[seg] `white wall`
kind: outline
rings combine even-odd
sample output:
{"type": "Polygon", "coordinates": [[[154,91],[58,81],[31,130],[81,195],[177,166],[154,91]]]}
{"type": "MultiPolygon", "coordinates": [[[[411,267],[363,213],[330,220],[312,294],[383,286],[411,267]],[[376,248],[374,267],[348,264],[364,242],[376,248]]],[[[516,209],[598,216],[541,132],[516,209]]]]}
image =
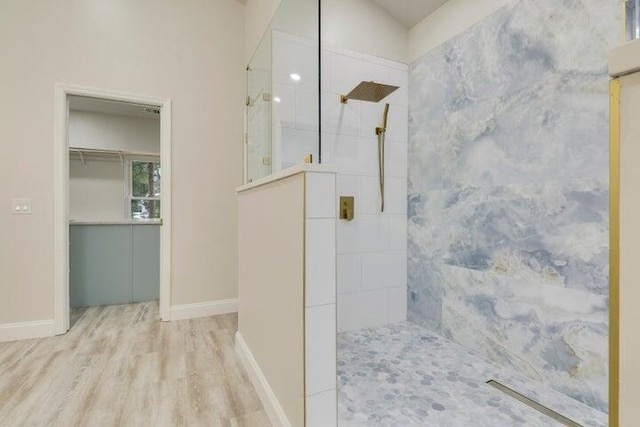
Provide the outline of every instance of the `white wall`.
{"type": "MultiPolygon", "coordinates": [[[[322,0],[322,39],[325,45],[333,49],[341,47],[405,63],[410,63],[442,43],[478,22],[509,2],[509,0],[450,0],[425,19],[408,30],[386,12],[368,0],[322,0]]],[[[282,0],[249,0],[246,8],[247,28],[246,61],[248,62],[282,0]]]]}
{"type": "Polygon", "coordinates": [[[245,41],[244,52],[245,52],[244,61],[248,64],[265,32],[268,28],[282,0],[248,0],[245,9],[245,41]]]}
{"type": "Polygon", "coordinates": [[[305,174],[300,174],[239,193],[239,246],[238,250],[239,276],[239,305],[238,332],[249,349],[291,425],[304,426],[305,398],[304,345],[305,335],[304,325],[305,307],[304,273],[305,191],[305,174]]]}
{"type": "Polygon", "coordinates": [[[345,48],[401,62],[407,63],[408,30],[386,12],[368,0],[322,0],[322,41],[325,47],[332,49],[339,48],[345,48]]]}
{"type": "MultiPolygon", "coordinates": [[[[407,62],[408,30],[386,12],[368,0],[322,0],[322,41],[332,48],[341,47],[401,62],[407,62]]],[[[246,8],[246,31],[245,62],[249,61],[283,0],[248,0],[246,8]]],[[[290,19],[296,16],[305,17],[299,12],[306,9],[308,15],[316,0],[297,0],[297,3],[305,3],[300,7],[291,7],[291,10],[283,10],[283,19],[278,19],[275,28],[308,38],[313,38],[313,34],[308,33],[309,25],[295,27],[297,23],[305,23],[306,19],[290,19]]],[[[288,0],[287,8],[295,5],[296,0],[288,0]]]]}
{"type": "Polygon", "coordinates": [[[338,330],[349,330],[406,320],[407,296],[407,163],[408,137],[408,65],[343,49],[339,52],[323,51],[322,130],[323,163],[338,164],[337,196],[355,196],[355,217],[353,221],[338,220],[337,229],[338,330]],[[346,105],[340,103],[340,93],[347,93],[362,80],[373,80],[399,86],[397,91],[379,103],[349,101],[346,105]],[[386,149],[385,194],[385,212],[381,214],[378,178],[378,150],[375,127],[380,126],[385,101],[390,103],[386,149]]]}
{"type": "Polygon", "coordinates": [[[51,1],[45,0],[5,0],[0,3],[0,51],[3,55],[0,71],[0,118],[0,138],[4,155],[0,157],[0,248],[0,324],[52,319],[54,308],[54,223],[53,162],[54,144],[54,87],[59,82],[173,99],[173,212],[172,305],[236,298],[237,292],[236,246],[237,214],[235,187],[242,182],[242,148],[244,97],[244,6],[236,0],[198,0],[179,2],[172,0],[51,1]],[[11,215],[8,201],[12,198],[32,198],[33,215],[11,215]]]}
{"type": "Polygon", "coordinates": [[[507,4],[510,0],[449,0],[436,11],[410,29],[408,36],[408,50],[407,61],[411,63],[439,45],[480,21],[501,7],[507,4]]]}
{"type": "Polygon", "coordinates": [[[116,150],[154,154],[160,155],[160,120],[151,118],[140,118],[73,110],[69,113],[69,146],[96,149],[116,150]]]}
{"type": "MultiPolygon", "coordinates": [[[[318,0],[248,0],[245,14],[246,18],[246,35],[245,55],[246,63],[250,62],[265,33],[270,29],[277,30],[312,40],[318,40],[318,0]]],[[[259,65],[253,61],[252,65],[259,65]]]]}
{"type": "MultiPolygon", "coordinates": [[[[126,202],[127,190],[125,179],[124,167],[117,156],[112,157],[85,155],[84,166],[76,153],[70,159],[69,188],[69,218],[73,220],[99,220],[106,221],[126,219],[126,202]]],[[[109,114],[71,110],[69,116],[69,147],[112,150],[160,155],[160,119],[131,117],[109,114]]]]}
{"type": "Polygon", "coordinates": [[[115,158],[95,157],[86,158],[84,164],[74,155],[69,162],[69,220],[96,221],[117,221],[126,219],[126,193],[124,168],[119,159],[115,158]]]}

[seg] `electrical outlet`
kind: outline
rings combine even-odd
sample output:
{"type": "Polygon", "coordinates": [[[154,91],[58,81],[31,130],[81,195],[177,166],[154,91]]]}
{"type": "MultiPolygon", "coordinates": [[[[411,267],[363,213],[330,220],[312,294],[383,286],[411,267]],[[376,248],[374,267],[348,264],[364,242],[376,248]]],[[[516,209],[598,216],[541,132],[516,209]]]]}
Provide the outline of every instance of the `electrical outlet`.
{"type": "Polygon", "coordinates": [[[12,199],[12,213],[22,215],[31,215],[31,199],[12,199]]]}

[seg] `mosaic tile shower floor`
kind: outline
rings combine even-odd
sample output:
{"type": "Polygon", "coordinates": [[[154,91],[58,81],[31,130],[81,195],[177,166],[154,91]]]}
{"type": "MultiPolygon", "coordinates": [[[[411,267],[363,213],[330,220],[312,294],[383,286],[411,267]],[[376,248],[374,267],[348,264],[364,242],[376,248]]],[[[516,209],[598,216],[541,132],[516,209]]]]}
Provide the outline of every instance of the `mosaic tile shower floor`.
{"type": "Polygon", "coordinates": [[[558,422],[489,386],[486,381],[494,379],[585,426],[607,426],[607,415],[539,384],[521,375],[506,370],[472,351],[460,346],[413,323],[405,322],[343,333],[338,335],[339,427],[382,426],[510,427],[515,426],[562,426],[558,422]]]}

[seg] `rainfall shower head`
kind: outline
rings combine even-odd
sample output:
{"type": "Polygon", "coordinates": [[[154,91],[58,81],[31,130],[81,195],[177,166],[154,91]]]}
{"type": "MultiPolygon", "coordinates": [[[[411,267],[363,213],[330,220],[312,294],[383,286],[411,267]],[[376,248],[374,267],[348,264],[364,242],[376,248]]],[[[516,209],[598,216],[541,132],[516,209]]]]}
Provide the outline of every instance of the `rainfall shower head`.
{"type": "Polygon", "coordinates": [[[341,95],[341,103],[347,103],[347,101],[351,99],[372,102],[378,102],[380,101],[398,89],[398,87],[374,82],[373,81],[367,82],[364,81],[359,84],[347,95],[341,95]]]}

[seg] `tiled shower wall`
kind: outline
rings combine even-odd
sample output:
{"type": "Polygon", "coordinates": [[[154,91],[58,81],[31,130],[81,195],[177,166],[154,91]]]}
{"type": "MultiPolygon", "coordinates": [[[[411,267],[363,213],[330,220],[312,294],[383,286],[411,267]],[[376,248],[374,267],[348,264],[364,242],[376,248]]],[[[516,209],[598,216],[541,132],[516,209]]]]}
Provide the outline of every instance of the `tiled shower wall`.
{"type": "Polygon", "coordinates": [[[318,86],[318,42],[278,31],[273,32],[272,52],[273,74],[272,79],[273,103],[273,158],[274,170],[284,169],[303,162],[306,155],[312,154],[316,163],[318,154],[319,126],[318,107],[319,103],[318,86]],[[301,77],[301,81],[293,81],[290,76],[293,72],[301,77]]]}
{"type": "MultiPolygon", "coordinates": [[[[407,294],[407,221],[408,65],[348,50],[322,47],[322,163],[338,165],[337,195],[355,196],[355,217],[353,221],[337,220],[337,246],[338,330],[348,330],[406,320],[407,294]],[[401,87],[378,104],[351,100],[346,104],[340,103],[340,95],[349,93],[359,82],[371,80],[401,87]],[[390,103],[385,162],[385,212],[381,214],[378,175],[378,148],[375,127],[380,126],[385,102],[390,103]]],[[[313,88],[314,64],[317,57],[317,48],[314,42],[274,31],[273,44],[273,95],[281,101],[274,104],[274,164],[284,167],[301,162],[305,154],[313,152],[317,144],[317,92],[313,88]],[[302,75],[302,82],[292,82],[288,76],[292,71],[302,75]]]]}
{"type": "Polygon", "coordinates": [[[343,331],[406,320],[407,294],[407,251],[407,179],[408,101],[407,97],[408,73],[407,65],[343,49],[322,48],[322,162],[338,165],[337,196],[355,196],[355,218],[351,221],[337,220],[337,242],[338,330],[343,331]],[[372,81],[399,86],[397,91],[378,104],[351,100],[346,104],[340,104],[340,94],[348,94],[360,81],[372,81]],[[386,149],[385,212],[381,214],[378,175],[378,148],[375,127],[380,126],[385,102],[390,104],[386,149]]]}
{"type": "Polygon", "coordinates": [[[414,62],[410,68],[409,219],[409,319],[429,327],[462,344],[602,411],[607,411],[608,220],[608,128],[607,51],[619,42],[621,8],[618,0],[522,0],[513,2],[414,62]]]}

